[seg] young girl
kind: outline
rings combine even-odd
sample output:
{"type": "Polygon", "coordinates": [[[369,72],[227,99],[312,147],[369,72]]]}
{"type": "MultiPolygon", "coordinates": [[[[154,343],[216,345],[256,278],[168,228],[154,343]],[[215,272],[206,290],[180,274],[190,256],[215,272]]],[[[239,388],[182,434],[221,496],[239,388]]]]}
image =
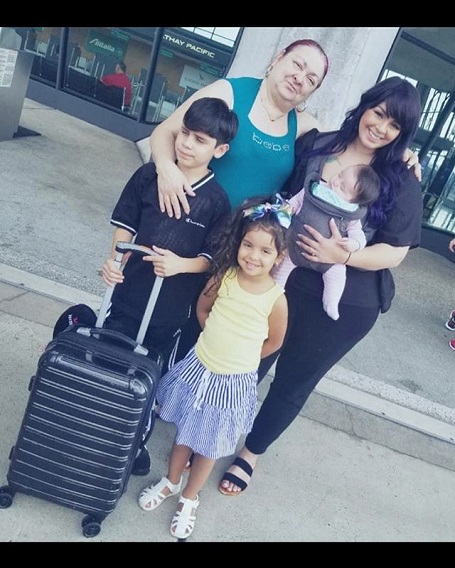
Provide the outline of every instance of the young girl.
{"type": "Polygon", "coordinates": [[[180,493],[183,472],[192,452],[194,456],[187,483],[182,492],[170,529],[171,535],[183,540],[192,534],[199,502],[198,494],[208,478],[217,459],[233,453],[241,435],[249,432],[254,419],[257,400],[257,371],[260,359],[274,352],[282,345],[287,325],[287,305],[283,288],[276,283],[270,274],[274,266],[281,262],[285,254],[286,230],[290,222],[290,209],[288,203],[264,204],[254,199],[246,202],[233,214],[218,239],[214,257],[212,274],[198,300],[197,315],[203,330],[197,342],[184,359],[175,365],[159,382],[157,394],[161,419],[176,424],[177,430],[169,461],[168,474],[156,484],[144,488],[139,497],[139,506],[146,511],[155,510],[166,498],[180,493]]]}

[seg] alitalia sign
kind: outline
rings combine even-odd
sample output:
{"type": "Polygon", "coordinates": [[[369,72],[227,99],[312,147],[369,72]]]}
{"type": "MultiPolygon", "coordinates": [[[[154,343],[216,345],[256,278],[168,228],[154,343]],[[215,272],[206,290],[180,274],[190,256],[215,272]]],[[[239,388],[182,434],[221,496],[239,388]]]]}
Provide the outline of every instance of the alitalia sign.
{"type": "Polygon", "coordinates": [[[90,30],[86,44],[86,49],[91,52],[110,56],[115,59],[122,59],[125,53],[127,45],[127,41],[121,38],[105,35],[95,30],[90,30]]]}

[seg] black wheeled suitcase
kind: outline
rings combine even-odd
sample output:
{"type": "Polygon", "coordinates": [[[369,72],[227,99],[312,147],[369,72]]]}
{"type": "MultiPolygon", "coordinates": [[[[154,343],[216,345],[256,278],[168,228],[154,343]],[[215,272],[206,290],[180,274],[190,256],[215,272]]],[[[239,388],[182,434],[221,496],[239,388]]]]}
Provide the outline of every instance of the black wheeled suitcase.
{"type": "MultiPolygon", "coordinates": [[[[72,326],[57,335],[48,345],[39,359],[36,372],[29,385],[30,394],[16,443],[11,450],[7,478],[8,484],[0,488],[0,508],[9,508],[17,491],[71,508],[86,514],[82,521],[82,534],[89,538],[99,534],[102,522],[115,508],[121,496],[126,490],[131,470],[145,431],[151,433],[150,417],[154,417],[156,390],[162,367],[162,358],[158,352],[152,353],[141,345],[162,283],[162,278],[157,277],[138,334],[136,341],[118,332],[102,328],[111,299],[113,287],[107,289],[94,327],[72,326]]],[[[118,243],[116,263],[118,267],[125,252],[145,254],[143,247],[128,243],[118,243]]]]}

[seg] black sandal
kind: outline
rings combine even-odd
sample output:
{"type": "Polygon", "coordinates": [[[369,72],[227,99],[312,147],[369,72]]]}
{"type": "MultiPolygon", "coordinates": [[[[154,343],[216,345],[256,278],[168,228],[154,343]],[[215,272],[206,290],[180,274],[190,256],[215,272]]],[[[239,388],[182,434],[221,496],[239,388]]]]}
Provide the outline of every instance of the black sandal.
{"type": "MultiPolygon", "coordinates": [[[[220,492],[225,495],[232,496],[237,496],[242,492],[248,487],[248,483],[234,474],[230,472],[225,472],[221,481],[218,488],[220,492]],[[222,485],[223,481],[227,481],[234,484],[240,488],[240,491],[235,491],[235,492],[226,490],[222,485]]],[[[249,463],[241,457],[236,457],[232,465],[236,466],[243,470],[251,479],[253,473],[253,469],[249,463]]]]}

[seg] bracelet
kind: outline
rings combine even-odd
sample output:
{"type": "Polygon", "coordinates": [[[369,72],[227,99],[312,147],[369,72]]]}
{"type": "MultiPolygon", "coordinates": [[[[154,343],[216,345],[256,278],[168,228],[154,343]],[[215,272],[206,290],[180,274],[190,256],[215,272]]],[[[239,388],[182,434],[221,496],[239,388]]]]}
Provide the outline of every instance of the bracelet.
{"type": "Polygon", "coordinates": [[[350,259],[351,257],[352,252],[350,252],[349,251],[348,256],[346,260],[343,264],[346,265],[350,259]]]}

